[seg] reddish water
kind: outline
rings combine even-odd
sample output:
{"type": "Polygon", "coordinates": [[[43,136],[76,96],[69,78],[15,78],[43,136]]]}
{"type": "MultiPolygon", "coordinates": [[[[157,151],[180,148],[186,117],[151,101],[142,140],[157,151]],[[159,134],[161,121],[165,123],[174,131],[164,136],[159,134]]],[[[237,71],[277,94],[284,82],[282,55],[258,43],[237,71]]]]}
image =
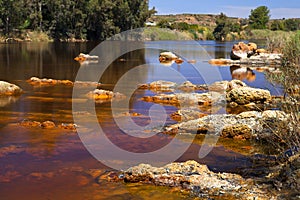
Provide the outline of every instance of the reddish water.
{"type": "MultiPolygon", "coordinates": [[[[72,87],[68,86],[40,87],[33,87],[25,81],[33,76],[57,79],[65,79],[74,80],[80,65],[72,60],[79,52],[89,52],[95,44],[11,44],[7,45],[0,45],[1,58],[0,63],[0,79],[15,83],[24,89],[25,93],[17,99],[5,98],[0,100],[0,199],[6,200],[23,199],[72,199],[76,200],[87,199],[175,199],[189,198],[187,195],[173,189],[143,185],[115,183],[103,181],[97,183],[95,177],[89,172],[93,169],[99,169],[98,174],[109,169],[91,155],[85,148],[76,132],[59,129],[43,129],[39,127],[34,128],[22,127],[19,123],[25,119],[30,120],[43,121],[50,120],[57,124],[66,123],[73,123],[72,109],[72,87]]],[[[233,171],[240,167],[246,167],[251,165],[246,156],[249,152],[250,144],[246,142],[235,143],[231,140],[225,140],[219,141],[218,145],[205,159],[199,159],[198,154],[202,139],[201,137],[197,137],[189,149],[177,161],[184,161],[192,159],[208,165],[212,170],[221,171],[233,171]]],[[[128,151],[135,152],[148,152],[162,147],[170,142],[174,137],[158,134],[147,140],[143,140],[127,136],[117,128],[111,113],[111,103],[96,104],[97,115],[99,122],[113,143],[128,151]]],[[[127,62],[116,61],[106,72],[99,82],[107,84],[104,88],[112,89],[113,85],[119,80],[122,75],[135,66],[151,61],[157,61],[156,53],[140,51],[123,56],[127,62]]],[[[134,119],[137,124],[143,125],[148,123],[148,109],[153,104],[132,100],[130,107],[130,112],[141,113],[143,117],[135,117],[134,119]]],[[[141,78],[147,84],[154,76],[158,76],[159,72],[149,72],[149,74],[143,74],[141,78]]],[[[135,93],[134,99],[138,99],[146,94],[152,94],[148,91],[140,90],[135,93]]],[[[181,66],[182,73],[199,82],[188,69],[181,66]]],[[[168,115],[177,109],[167,105],[166,110],[168,115]]],[[[81,96],[73,100],[84,103],[87,99],[81,96]]],[[[228,71],[223,73],[226,79],[230,79],[228,71]]],[[[185,142],[189,138],[182,137],[180,142],[185,142]]],[[[256,84],[267,80],[260,78],[256,84]]],[[[166,124],[175,122],[168,118],[166,124]]],[[[89,90],[82,88],[82,95],[89,90]]],[[[264,77],[259,73],[258,77],[264,77]]]]}

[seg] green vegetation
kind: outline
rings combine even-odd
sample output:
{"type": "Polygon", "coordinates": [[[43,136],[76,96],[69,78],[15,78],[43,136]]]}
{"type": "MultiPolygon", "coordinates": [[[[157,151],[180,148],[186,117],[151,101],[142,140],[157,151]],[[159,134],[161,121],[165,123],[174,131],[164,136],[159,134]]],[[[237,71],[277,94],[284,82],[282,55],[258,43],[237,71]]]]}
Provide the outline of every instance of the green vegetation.
{"type": "Polygon", "coordinates": [[[267,24],[269,21],[270,17],[269,12],[270,14],[270,10],[265,6],[260,6],[253,10],[251,10],[251,13],[249,17],[249,24],[251,28],[256,29],[265,29],[267,28],[267,24]]]}
{"type": "Polygon", "coordinates": [[[46,33],[51,37],[55,39],[63,39],[63,40],[71,38],[95,40],[103,40],[112,35],[123,31],[144,26],[145,21],[151,14],[155,12],[154,9],[149,11],[148,6],[148,1],[146,0],[67,0],[0,0],[0,28],[6,37],[13,37],[18,32],[26,30],[35,31],[41,31],[46,33]]]}
{"type": "Polygon", "coordinates": [[[216,23],[217,25],[213,32],[213,34],[216,40],[221,41],[228,40],[228,37],[235,37],[235,35],[233,34],[230,36],[227,35],[231,33],[238,33],[238,35],[239,35],[242,28],[240,24],[236,22],[232,22],[225,14],[221,13],[217,18],[216,23]]]}
{"type": "Polygon", "coordinates": [[[153,41],[160,40],[191,40],[193,39],[192,35],[187,32],[183,32],[167,29],[166,29],[155,27],[151,28],[146,28],[143,34],[145,39],[153,41]]]}

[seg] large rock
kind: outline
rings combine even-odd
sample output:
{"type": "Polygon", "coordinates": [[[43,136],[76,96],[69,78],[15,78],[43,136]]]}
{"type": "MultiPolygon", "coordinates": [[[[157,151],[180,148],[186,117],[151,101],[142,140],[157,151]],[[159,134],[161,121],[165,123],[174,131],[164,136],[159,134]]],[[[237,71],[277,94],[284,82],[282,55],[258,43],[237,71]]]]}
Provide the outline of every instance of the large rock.
{"type": "Polygon", "coordinates": [[[177,187],[182,189],[186,189],[193,192],[196,195],[201,196],[205,195],[206,197],[211,196],[222,196],[225,198],[229,196],[233,199],[267,199],[271,198],[271,195],[257,187],[250,179],[246,180],[239,175],[227,173],[215,173],[209,170],[206,165],[202,165],[194,161],[187,161],[183,163],[172,163],[159,168],[146,164],[142,164],[130,168],[123,173],[124,181],[136,183],[136,182],[149,183],[162,186],[177,187]]]}
{"type": "Polygon", "coordinates": [[[226,99],[228,103],[234,102],[238,104],[239,105],[245,105],[251,103],[263,103],[271,101],[272,99],[270,92],[267,90],[259,89],[248,87],[238,87],[240,88],[235,88],[228,92],[226,96],[226,99]]]}
{"type": "Polygon", "coordinates": [[[234,44],[231,51],[230,56],[232,60],[238,60],[247,58],[254,54],[257,49],[257,45],[254,43],[250,43],[246,44],[243,42],[239,42],[238,44],[234,44]]]}
{"type": "Polygon", "coordinates": [[[20,87],[14,84],[9,83],[4,81],[0,81],[0,96],[16,96],[21,95],[23,91],[22,90],[20,87]]]}
{"type": "Polygon", "coordinates": [[[205,116],[201,118],[184,122],[178,123],[165,128],[167,134],[175,134],[179,133],[182,134],[186,133],[191,134],[220,134],[221,137],[240,139],[248,139],[252,138],[265,139],[272,136],[274,133],[274,128],[279,124],[285,124],[287,127],[289,119],[288,115],[281,111],[268,110],[263,112],[251,111],[242,113],[237,115],[225,114],[220,114],[205,116]]]}

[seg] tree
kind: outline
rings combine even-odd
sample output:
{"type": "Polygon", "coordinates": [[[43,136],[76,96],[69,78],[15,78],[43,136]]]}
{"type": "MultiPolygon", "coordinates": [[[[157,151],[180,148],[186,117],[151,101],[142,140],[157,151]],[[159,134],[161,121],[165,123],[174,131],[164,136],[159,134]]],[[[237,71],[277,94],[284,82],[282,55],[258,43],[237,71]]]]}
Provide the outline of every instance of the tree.
{"type": "Polygon", "coordinates": [[[269,12],[270,14],[270,10],[265,6],[260,6],[253,10],[251,10],[251,13],[249,17],[249,24],[251,28],[256,29],[265,29],[267,28],[267,24],[269,21],[270,17],[269,12]]]}
{"type": "Polygon", "coordinates": [[[271,29],[272,31],[281,30],[285,30],[285,23],[281,20],[275,20],[271,25],[271,29]]]}
{"type": "Polygon", "coordinates": [[[229,23],[228,18],[225,14],[221,13],[217,18],[216,23],[217,25],[213,32],[213,34],[216,40],[220,41],[224,41],[226,37],[226,36],[230,31],[230,27],[229,23]]]}
{"type": "Polygon", "coordinates": [[[284,21],[286,31],[294,31],[299,30],[299,19],[298,21],[295,19],[287,19],[286,21],[285,19],[285,23],[284,21]]]}

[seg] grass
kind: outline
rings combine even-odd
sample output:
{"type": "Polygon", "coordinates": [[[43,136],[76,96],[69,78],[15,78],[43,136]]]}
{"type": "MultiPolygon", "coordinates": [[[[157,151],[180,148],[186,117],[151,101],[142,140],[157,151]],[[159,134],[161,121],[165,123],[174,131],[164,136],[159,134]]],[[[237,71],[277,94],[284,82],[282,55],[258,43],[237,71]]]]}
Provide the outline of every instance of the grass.
{"type": "Polygon", "coordinates": [[[165,29],[154,27],[150,28],[145,29],[144,34],[144,38],[148,40],[154,41],[159,40],[193,40],[193,36],[190,33],[186,32],[177,31],[168,29],[165,29]]]}

